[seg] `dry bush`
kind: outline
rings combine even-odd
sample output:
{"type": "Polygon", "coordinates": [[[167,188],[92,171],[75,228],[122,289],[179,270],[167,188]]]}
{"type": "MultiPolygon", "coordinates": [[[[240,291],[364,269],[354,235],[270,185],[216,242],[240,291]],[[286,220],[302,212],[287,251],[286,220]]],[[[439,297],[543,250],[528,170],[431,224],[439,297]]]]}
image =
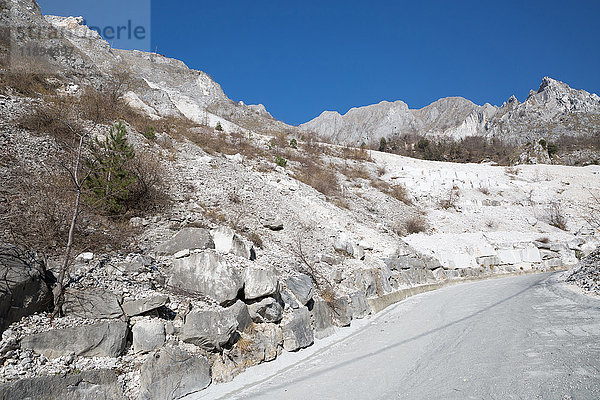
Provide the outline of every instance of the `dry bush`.
{"type": "Polygon", "coordinates": [[[130,189],[129,187],[130,196],[126,206],[136,214],[140,214],[144,215],[162,210],[168,206],[171,200],[167,192],[166,184],[163,179],[165,172],[159,160],[150,153],[136,154],[130,166],[133,175],[137,180],[130,189]]]}
{"type": "Polygon", "coordinates": [[[367,149],[363,147],[357,148],[347,146],[342,148],[339,152],[339,157],[346,159],[352,160],[363,161],[372,161],[371,155],[367,149]]]}
{"type": "Polygon", "coordinates": [[[264,244],[261,237],[255,232],[253,232],[248,235],[248,239],[258,248],[263,248],[264,244]]]}
{"type": "Polygon", "coordinates": [[[405,223],[406,230],[408,234],[412,234],[419,233],[427,231],[427,223],[424,217],[420,215],[419,216],[415,216],[408,219],[405,223]]]}
{"type": "MultiPolygon", "coordinates": [[[[53,172],[28,172],[23,169],[11,181],[10,193],[6,195],[9,206],[4,215],[3,224],[2,240],[19,244],[51,256],[62,254],[67,239],[74,198],[69,178],[58,167],[54,167],[53,172]]],[[[126,220],[108,218],[98,214],[94,209],[84,206],[81,210],[79,223],[75,232],[75,251],[104,251],[108,248],[115,250],[126,249],[137,232],[126,220]]]]}
{"type": "Polygon", "coordinates": [[[371,175],[365,166],[361,164],[355,165],[345,163],[339,170],[342,174],[346,176],[349,180],[353,180],[360,179],[369,180],[371,179],[371,175]]]}
{"type": "Polygon", "coordinates": [[[406,187],[402,184],[391,185],[383,180],[375,179],[371,181],[371,186],[392,197],[408,205],[412,205],[412,201],[409,196],[406,187]]]}
{"type": "Polygon", "coordinates": [[[542,243],[546,244],[550,243],[550,239],[547,237],[541,237],[536,240],[536,241],[542,243]]]}
{"type": "Polygon", "coordinates": [[[567,231],[567,219],[564,213],[563,207],[560,202],[554,202],[550,204],[548,211],[548,223],[553,226],[562,230],[567,231]]]}
{"type": "Polygon", "coordinates": [[[54,80],[48,80],[46,76],[38,74],[26,73],[15,73],[2,71],[4,72],[0,74],[0,92],[7,95],[11,90],[15,93],[28,97],[38,97],[42,95],[49,95],[54,93],[58,87],[58,82],[54,80]]]}
{"type": "Polygon", "coordinates": [[[453,186],[447,193],[439,202],[440,206],[444,209],[456,208],[458,201],[460,198],[460,190],[457,186],[453,186]]]}
{"type": "Polygon", "coordinates": [[[490,193],[490,191],[488,187],[483,186],[478,189],[481,193],[485,195],[489,195],[490,193]]]}
{"type": "Polygon", "coordinates": [[[302,164],[296,176],[297,179],[306,184],[312,187],[329,198],[340,194],[341,190],[335,173],[329,168],[318,162],[309,161],[308,163],[302,164]]]}

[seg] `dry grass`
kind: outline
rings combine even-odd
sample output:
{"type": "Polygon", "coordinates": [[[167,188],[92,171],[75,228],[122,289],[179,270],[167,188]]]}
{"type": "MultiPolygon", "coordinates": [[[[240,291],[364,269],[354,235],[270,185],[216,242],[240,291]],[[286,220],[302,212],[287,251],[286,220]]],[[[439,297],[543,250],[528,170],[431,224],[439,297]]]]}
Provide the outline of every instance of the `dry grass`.
{"type": "Polygon", "coordinates": [[[446,210],[452,208],[456,208],[458,201],[459,200],[461,195],[460,190],[457,186],[453,186],[442,199],[440,199],[439,203],[441,207],[442,208],[446,210]]]}
{"type": "Polygon", "coordinates": [[[383,180],[377,179],[373,179],[371,182],[371,186],[388,195],[408,205],[413,205],[412,201],[409,196],[406,187],[402,184],[391,185],[383,180]]]}
{"type": "Polygon", "coordinates": [[[335,173],[329,168],[318,162],[308,161],[299,168],[296,178],[302,182],[312,187],[329,198],[340,194],[341,191],[339,183],[335,173]]]}
{"type": "Polygon", "coordinates": [[[426,220],[423,216],[419,215],[420,216],[415,216],[408,219],[405,224],[405,227],[408,234],[414,234],[424,232],[428,229],[426,220]]]}

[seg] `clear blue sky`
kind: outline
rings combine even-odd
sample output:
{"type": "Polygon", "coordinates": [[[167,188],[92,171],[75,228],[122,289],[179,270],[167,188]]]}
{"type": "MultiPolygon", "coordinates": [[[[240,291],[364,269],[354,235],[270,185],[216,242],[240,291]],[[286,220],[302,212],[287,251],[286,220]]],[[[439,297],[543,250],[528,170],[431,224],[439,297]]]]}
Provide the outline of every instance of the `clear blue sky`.
{"type": "Polygon", "coordinates": [[[548,75],[576,87],[600,94],[600,1],[558,0],[534,1],[364,1],[247,1],[184,1],[152,0],[152,47],[167,56],[182,59],[189,67],[207,72],[219,83],[230,98],[248,103],[263,103],[275,117],[289,123],[298,124],[314,118],[324,110],[336,110],[344,114],[349,108],[388,100],[403,100],[412,108],[420,108],[444,96],[463,96],[479,104],[485,103],[500,104],[514,94],[522,101],[531,89],[537,89],[543,76],[548,75]]]}

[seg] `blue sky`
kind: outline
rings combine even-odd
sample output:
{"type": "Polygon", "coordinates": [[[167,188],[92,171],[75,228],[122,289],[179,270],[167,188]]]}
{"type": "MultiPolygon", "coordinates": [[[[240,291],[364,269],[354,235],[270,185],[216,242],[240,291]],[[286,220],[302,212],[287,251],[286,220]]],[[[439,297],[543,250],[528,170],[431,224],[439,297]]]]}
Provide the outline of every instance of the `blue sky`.
{"type": "MultiPolygon", "coordinates": [[[[523,101],[530,89],[537,89],[543,76],[548,75],[568,83],[573,87],[600,93],[600,22],[600,1],[484,1],[310,1],[184,1],[152,0],[152,47],[162,54],[183,60],[189,67],[207,72],[219,83],[230,98],[248,103],[263,103],[276,118],[296,125],[318,116],[323,110],[336,110],[344,114],[349,108],[388,100],[403,100],[412,108],[420,108],[442,97],[463,96],[479,104],[485,103],[500,104],[514,94],[523,101]]],[[[41,0],[44,13],[61,3],[83,4],[87,1],[41,0]]]]}

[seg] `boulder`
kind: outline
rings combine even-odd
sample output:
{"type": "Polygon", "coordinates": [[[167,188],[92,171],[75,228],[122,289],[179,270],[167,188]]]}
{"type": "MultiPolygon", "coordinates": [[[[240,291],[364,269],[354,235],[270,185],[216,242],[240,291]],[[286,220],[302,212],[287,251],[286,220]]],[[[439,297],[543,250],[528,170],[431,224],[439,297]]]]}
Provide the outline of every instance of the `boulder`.
{"type": "Polygon", "coordinates": [[[212,236],[216,250],[222,253],[231,254],[248,259],[254,260],[256,258],[255,251],[251,243],[245,240],[235,233],[231,228],[225,227],[220,227],[211,231],[212,236]]]}
{"type": "Polygon", "coordinates": [[[352,309],[350,305],[350,301],[348,296],[342,296],[340,297],[336,297],[332,304],[333,306],[333,313],[334,319],[338,324],[340,326],[348,326],[351,324],[352,316],[352,309]]]}
{"type": "Polygon", "coordinates": [[[278,288],[278,281],[275,272],[272,268],[257,266],[251,266],[244,269],[243,273],[244,289],[244,294],[246,299],[249,300],[255,299],[271,295],[277,292],[278,288]]]}
{"type": "Polygon", "coordinates": [[[49,358],[55,358],[72,354],[89,357],[116,357],[122,354],[125,347],[128,330],[127,323],[120,321],[110,321],[88,325],[81,325],[74,327],[48,331],[27,336],[22,339],[20,344],[22,349],[30,349],[49,358]]]}
{"type": "Polygon", "coordinates": [[[333,246],[335,250],[341,254],[350,256],[360,260],[364,259],[365,256],[364,249],[359,245],[350,240],[349,236],[342,234],[335,240],[333,246]]]}
{"type": "Polygon", "coordinates": [[[248,310],[252,320],[259,323],[264,322],[278,322],[282,320],[283,314],[283,308],[281,304],[271,297],[267,297],[258,302],[248,305],[248,310]]]}
{"type": "Polygon", "coordinates": [[[159,255],[172,255],[186,249],[192,250],[197,249],[214,249],[215,245],[209,231],[203,228],[185,228],[181,230],[171,239],[155,248],[155,252],[159,255]]]}
{"type": "Polygon", "coordinates": [[[314,291],[312,281],[310,277],[301,273],[300,275],[288,278],[285,282],[288,288],[294,295],[301,305],[305,305],[312,299],[314,291]]]}
{"type": "Polygon", "coordinates": [[[148,352],[154,350],[163,346],[166,338],[164,325],[162,321],[158,319],[153,319],[149,320],[141,320],[135,323],[132,329],[133,341],[133,348],[135,352],[148,352]]]}
{"type": "Polygon", "coordinates": [[[19,320],[24,316],[50,309],[53,304],[52,295],[44,280],[44,272],[41,262],[32,255],[21,251],[12,245],[0,245],[0,332],[4,330],[8,325],[19,320]]]}
{"type": "Polygon", "coordinates": [[[446,280],[448,279],[448,275],[444,269],[443,268],[439,268],[437,269],[432,271],[433,274],[436,280],[441,281],[446,280]]]}
{"type": "Polygon", "coordinates": [[[209,386],[211,382],[210,366],[206,358],[192,355],[182,350],[175,348],[163,348],[150,356],[142,366],[140,372],[140,392],[137,400],[174,400],[202,390],[209,386]]]}
{"type": "Polygon", "coordinates": [[[300,306],[299,304],[291,293],[291,292],[286,289],[282,289],[280,292],[281,300],[282,300],[284,304],[284,308],[298,309],[300,306]]]}
{"type": "Polygon", "coordinates": [[[231,339],[238,326],[238,322],[235,315],[231,311],[219,310],[207,310],[203,311],[195,311],[190,313],[186,316],[181,335],[182,341],[194,344],[209,351],[220,351],[231,339]]]}
{"type": "Polygon", "coordinates": [[[333,315],[331,307],[325,301],[321,299],[317,299],[314,303],[311,313],[314,321],[314,334],[316,338],[321,339],[329,336],[335,333],[335,328],[333,320],[333,315]]]}
{"type": "Polygon", "coordinates": [[[168,278],[167,282],[168,286],[182,290],[191,294],[199,294],[207,296],[213,299],[223,306],[232,303],[236,300],[238,293],[243,288],[243,279],[239,269],[226,261],[224,257],[212,250],[208,250],[201,253],[195,253],[188,257],[181,259],[174,260],[173,265],[167,272],[168,278]]]}
{"type": "Polygon", "coordinates": [[[61,375],[42,376],[33,378],[21,379],[10,383],[0,384],[0,399],[39,400],[57,399],[80,400],[104,400],[125,399],[121,382],[119,382],[116,372],[112,370],[91,370],[78,373],[73,373],[61,375]]]}
{"type": "Polygon", "coordinates": [[[76,290],[70,289],[65,291],[63,309],[65,316],[72,316],[90,319],[112,319],[121,317],[124,314],[120,304],[121,298],[109,291],[101,289],[96,289],[76,290]]]}
{"type": "Polygon", "coordinates": [[[361,292],[356,292],[349,295],[351,312],[352,312],[352,318],[360,319],[366,317],[370,312],[370,307],[367,301],[365,294],[361,292]]]}
{"type": "Polygon", "coordinates": [[[284,225],[282,220],[276,217],[266,217],[263,222],[263,226],[273,231],[280,231],[284,229],[284,225]]]}
{"type": "Polygon", "coordinates": [[[302,307],[301,309],[295,310],[288,316],[287,321],[281,326],[283,334],[283,348],[287,351],[296,351],[309,346],[313,344],[314,340],[314,334],[311,325],[311,320],[309,312],[306,307],[302,307]]]}
{"type": "Polygon", "coordinates": [[[243,334],[231,351],[227,355],[234,360],[236,365],[241,365],[247,367],[274,360],[280,353],[283,340],[283,336],[281,328],[276,324],[264,324],[256,325],[252,333],[243,334]]]}
{"type": "Polygon", "coordinates": [[[238,327],[237,325],[237,330],[241,332],[245,331],[252,321],[252,319],[249,313],[248,308],[246,304],[239,299],[235,304],[228,308],[229,312],[233,314],[237,321],[238,327]]]}
{"type": "Polygon", "coordinates": [[[127,316],[137,316],[156,309],[163,306],[169,302],[169,297],[165,295],[156,295],[132,301],[127,301],[122,304],[122,308],[127,316]]]}

